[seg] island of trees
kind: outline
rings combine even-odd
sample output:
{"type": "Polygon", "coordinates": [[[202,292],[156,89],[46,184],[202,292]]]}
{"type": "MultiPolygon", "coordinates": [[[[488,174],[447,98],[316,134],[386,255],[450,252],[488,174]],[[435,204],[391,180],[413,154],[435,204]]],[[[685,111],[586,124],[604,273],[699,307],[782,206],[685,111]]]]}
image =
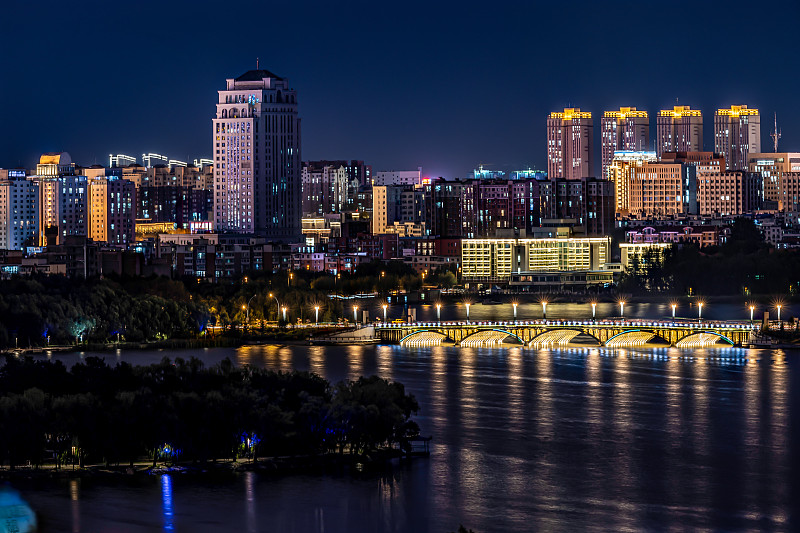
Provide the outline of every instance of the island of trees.
{"type": "Polygon", "coordinates": [[[332,384],[317,375],[305,372],[278,372],[234,365],[228,360],[208,369],[197,359],[165,359],[151,366],[107,365],[103,360],[91,357],[69,369],[61,363],[6,356],[0,370],[0,464],[12,469],[21,465],[63,467],[93,464],[133,466],[135,462],[201,464],[217,460],[247,457],[252,460],[274,456],[334,456],[354,458],[380,450],[409,450],[409,440],[419,435],[419,428],[411,418],[419,409],[416,399],[405,392],[403,385],[374,376],[332,384]]]}

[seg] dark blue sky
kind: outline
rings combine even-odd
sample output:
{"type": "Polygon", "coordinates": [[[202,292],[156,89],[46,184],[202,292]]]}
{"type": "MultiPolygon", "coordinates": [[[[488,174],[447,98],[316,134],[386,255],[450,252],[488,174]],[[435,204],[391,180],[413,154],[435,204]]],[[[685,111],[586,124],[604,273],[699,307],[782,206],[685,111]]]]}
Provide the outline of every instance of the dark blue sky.
{"type": "Polygon", "coordinates": [[[479,164],[545,167],[545,119],[548,112],[570,104],[595,113],[596,141],[601,111],[629,104],[651,113],[674,104],[675,98],[704,112],[707,150],[712,141],[713,110],[739,102],[762,110],[762,149],[771,152],[771,116],[776,110],[783,133],[781,151],[800,150],[800,106],[796,100],[800,83],[800,4],[797,0],[758,2],[553,1],[436,2],[248,1],[225,2],[93,1],[64,2],[7,0],[2,5],[0,99],[3,103],[0,166],[34,166],[39,152],[66,149],[80,164],[107,163],[108,153],[159,152],[178,159],[211,156],[211,122],[217,92],[228,79],[254,67],[258,55],[262,67],[288,78],[298,92],[303,136],[303,159],[363,158],[377,170],[424,167],[426,175],[462,176],[479,164]]]}

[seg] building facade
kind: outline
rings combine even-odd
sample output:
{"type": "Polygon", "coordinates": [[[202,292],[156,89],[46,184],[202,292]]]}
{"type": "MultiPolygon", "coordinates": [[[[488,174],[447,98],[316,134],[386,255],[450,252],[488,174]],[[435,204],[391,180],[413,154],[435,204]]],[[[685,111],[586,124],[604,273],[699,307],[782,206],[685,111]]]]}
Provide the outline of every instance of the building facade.
{"type": "Polygon", "coordinates": [[[631,171],[632,168],[637,167],[644,163],[657,161],[657,156],[655,151],[616,151],[612,160],[607,170],[608,178],[613,184],[614,188],[615,209],[616,213],[624,216],[628,214],[630,209],[629,194],[631,171]]]}
{"type": "Polygon", "coordinates": [[[348,202],[351,191],[356,190],[354,185],[348,182],[348,174],[344,166],[327,165],[320,167],[310,163],[303,164],[301,175],[302,187],[302,209],[303,215],[322,215],[341,212],[347,209],[348,204],[353,205],[352,199],[348,202]]]}
{"type": "Polygon", "coordinates": [[[697,175],[695,166],[681,163],[648,162],[632,168],[629,189],[629,205],[630,213],[639,217],[664,216],[670,216],[682,214],[697,214],[697,175]]]}
{"type": "Polygon", "coordinates": [[[3,172],[4,176],[0,176],[0,249],[9,250],[21,250],[26,246],[34,246],[38,245],[39,190],[37,181],[27,179],[25,170],[9,170],[3,172]]]}
{"type": "Polygon", "coordinates": [[[602,270],[610,258],[610,237],[598,237],[596,238],[556,238],[534,239],[527,238],[509,239],[466,239],[462,241],[461,267],[463,280],[470,282],[508,282],[513,274],[536,272],[591,271],[602,270]]]}
{"type": "Polygon", "coordinates": [[[633,107],[622,107],[617,111],[605,111],[601,120],[601,177],[609,178],[608,170],[617,151],[638,151],[647,150],[650,142],[648,112],[640,111],[633,107]]]}
{"type": "Polygon", "coordinates": [[[800,172],[800,153],[749,153],[748,158],[748,170],[761,176],[763,184],[763,194],[764,208],[778,209],[781,201],[788,201],[788,197],[784,198],[781,189],[781,183],[785,173],[800,172]]]}
{"type": "Polygon", "coordinates": [[[715,114],[714,125],[715,152],[723,154],[727,166],[725,170],[746,170],[748,166],[748,154],[761,152],[760,117],[757,109],[750,109],[745,105],[734,105],[727,109],[718,109],[715,114]]]}
{"type": "Polygon", "coordinates": [[[301,180],[300,127],[296,91],[290,87],[288,81],[266,70],[253,70],[227,81],[225,90],[218,91],[218,101],[212,127],[214,158],[214,225],[220,231],[255,234],[277,242],[301,242],[302,186],[301,180]]]}
{"type": "Polygon", "coordinates": [[[699,152],[703,150],[703,121],[701,111],[692,109],[688,106],[674,106],[672,110],[661,110],[657,117],[657,127],[656,152],[660,158],[664,152],[699,152]]]}
{"type": "Polygon", "coordinates": [[[568,108],[561,112],[552,112],[547,119],[547,155],[548,163],[547,172],[550,179],[564,178],[569,179],[578,179],[593,175],[593,124],[591,112],[583,112],[578,108],[568,108]]]}

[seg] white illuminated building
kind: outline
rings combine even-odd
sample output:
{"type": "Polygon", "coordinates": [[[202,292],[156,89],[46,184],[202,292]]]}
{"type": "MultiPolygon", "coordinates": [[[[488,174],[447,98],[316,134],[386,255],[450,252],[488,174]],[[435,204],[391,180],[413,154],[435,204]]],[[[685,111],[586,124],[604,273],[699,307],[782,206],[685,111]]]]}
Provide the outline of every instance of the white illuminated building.
{"type": "Polygon", "coordinates": [[[297,111],[296,91],[290,88],[288,81],[266,70],[252,70],[234,79],[228,79],[225,90],[218,91],[216,117],[213,122],[214,176],[214,226],[219,231],[256,234],[275,241],[298,242],[302,239],[301,228],[301,187],[300,122],[297,111]]]}

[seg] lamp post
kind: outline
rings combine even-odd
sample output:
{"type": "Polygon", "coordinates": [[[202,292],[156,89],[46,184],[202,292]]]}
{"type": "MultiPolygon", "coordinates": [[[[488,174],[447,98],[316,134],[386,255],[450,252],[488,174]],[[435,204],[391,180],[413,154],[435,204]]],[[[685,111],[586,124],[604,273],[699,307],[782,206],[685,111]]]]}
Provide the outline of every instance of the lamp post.
{"type": "Polygon", "coordinates": [[[353,306],[354,318],[354,323],[358,324],[357,316],[358,306],[353,306]]]}
{"type": "MultiPolygon", "coordinates": [[[[280,310],[281,308],[280,302],[279,301],[276,296],[272,293],[269,293],[269,297],[275,299],[277,307],[276,314],[277,316],[277,310],[280,310]]],[[[285,320],[285,311],[284,313],[284,322],[285,320]]]]}
{"type": "Polygon", "coordinates": [[[437,312],[437,321],[441,322],[440,316],[441,304],[439,303],[436,304],[437,312]]]}
{"type": "Polygon", "coordinates": [[[315,323],[318,324],[319,320],[319,311],[320,307],[318,305],[316,306],[315,307],[315,323]]]}
{"type": "Polygon", "coordinates": [[[542,306],[543,314],[543,319],[545,320],[547,319],[546,312],[547,304],[546,300],[541,302],[542,306]]]}
{"type": "Polygon", "coordinates": [[[620,317],[623,318],[624,318],[624,306],[625,302],[621,300],[619,301],[620,309],[620,317]]]}
{"type": "Polygon", "coordinates": [[[671,304],[672,312],[672,318],[675,319],[676,317],[676,310],[677,304],[673,303],[671,304]]]}
{"type": "Polygon", "coordinates": [[[387,320],[387,304],[383,304],[382,306],[383,310],[383,318],[385,324],[387,320]]]}
{"type": "Polygon", "coordinates": [[[782,307],[779,303],[777,306],[777,317],[779,322],[781,322],[781,307],[782,307]]]}
{"type": "Polygon", "coordinates": [[[750,321],[751,325],[752,325],[754,318],[754,306],[752,305],[749,307],[750,311],[750,321]]]}
{"type": "Polygon", "coordinates": [[[698,319],[699,321],[702,320],[702,314],[703,302],[699,302],[698,305],[698,319]]]}
{"type": "Polygon", "coordinates": [[[466,320],[469,321],[469,317],[470,305],[472,304],[468,303],[465,303],[466,311],[466,320]]]}
{"type": "Polygon", "coordinates": [[[285,322],[287,321],[286,314],[287,309],[285,306],[281,308],[283,317],[283,321],[285,322]]]}
{"type": "Polygon", "coordinates": [[[592,312],[592,320],[595,321],[596,319],[596,309],[597,303],[595,302],[591,302],[592,312]]]}

